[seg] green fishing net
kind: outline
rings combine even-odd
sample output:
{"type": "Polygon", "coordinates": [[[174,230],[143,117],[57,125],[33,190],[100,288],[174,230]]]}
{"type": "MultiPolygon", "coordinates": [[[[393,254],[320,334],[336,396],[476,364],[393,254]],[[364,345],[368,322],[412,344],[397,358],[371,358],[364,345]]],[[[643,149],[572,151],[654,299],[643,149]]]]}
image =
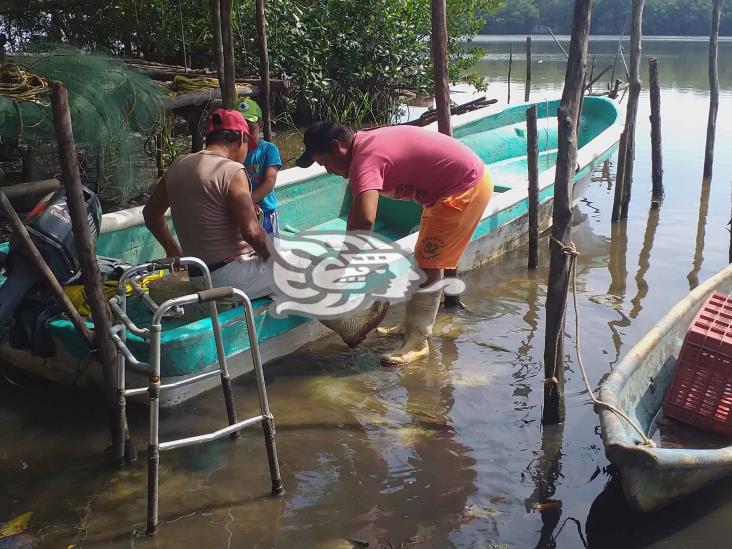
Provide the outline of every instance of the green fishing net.
{"type": "MultiPolygon", "coordinates": [[[[151,157],[146,152],[146,146],[163,125],[162,88],[143,74],[127,68],[123,63],[104,55],[86,53],[73,49],[60,47],[43,53],[15,56],[11,61],[27,72],[47,80],[59,80],[67,87],[75,142],[79,152],[84,183],[96,189],[102,197],[123,208],[152,182],[151,157]]],[[[49,95],[41,93],[29,100],[26,93],[21,101],[12,101],[12,88],[2,87],[0,91],[0,141],[15,142],[43,150],[55,149],[55,137],[49,95]]]]}

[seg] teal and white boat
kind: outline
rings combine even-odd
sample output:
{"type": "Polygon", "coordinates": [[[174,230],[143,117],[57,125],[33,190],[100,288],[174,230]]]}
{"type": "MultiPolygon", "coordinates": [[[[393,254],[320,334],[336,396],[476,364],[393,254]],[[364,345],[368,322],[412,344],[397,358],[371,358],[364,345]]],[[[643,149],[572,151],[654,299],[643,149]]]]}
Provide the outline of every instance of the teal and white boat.
{"type": "MultiPolygon", "coordinates": [[[[485,108],[453,118],[455,137],[477,152],[487,165],[495,184],[494,195],[486,210],[460,265],[462,271],[470,270],[525,241],[528,229],[528,215],[525,111],[531,103],[510,106],[497,114],[485,108]]],[[[295,168],[280,171],[277,188],[281,225],[291,230],[345,230],[350,197],[347,180],[326,174],[321,167],[314,165],[307,169],[295,168]]],[[[36,357],[27,348],[14,348],[6,341],[0,348],[1,357],[10,365],[62,383],[80,383],[101,378],[101,366],[90,360],[87,350],[68,321],[58,318],[50,322],[49,330],[54,349],[54,356],[36,357]]],[[[161,359],[163,377],[168,384],[216,367],[217,357],[209,317],[192,322],[170,319],[162,336],[161,359]]],[[[616,148],[622,128],[618,108],[611,100],[599,97],[585,97],[579,131],[578,168],[575,177],[574,193],[577,198],[594,169],[608,158],[616,148]]],[[[134,266],[165,255],[144,225],[141,208],[137,207],[104,215],[97,247],[97,255],[120,258],[134,266]]],[[[275,317],[268,312],[269,298],[255,300],[256,324],[262,357],[265,363],[293,351],[328,332],[319,322],[300,316],[275,317]]],[[[539,120],[540,222],[542,229],[550,225],[554,170],[557,153],[557,100],[536,102],[539,120]]],[[[395,241],[404,249],[412,251],[418,235],[411,230],[418,226],[421,210],[417,204],[381,198],[374,230],[380,235],[395,241]]],[[[244,374],[252,369],[247,339],[241,335],[245,329],[240,310],[233,309],[220,313],[223,336],[232,376],[244,374]]],[[[215,376],[162,394],[161,406],[172,406],[219,384],[215,376]]],[[[138,325],[145,326],[150,312],[133,298],[128,303],[128,313],[138,325]]],[[[147,373],[128,366],[127,387],[147,386],[147,373]]],[[[147,346],[130,333],[127,344],[139,360],[147,362],[147,346]]]]}

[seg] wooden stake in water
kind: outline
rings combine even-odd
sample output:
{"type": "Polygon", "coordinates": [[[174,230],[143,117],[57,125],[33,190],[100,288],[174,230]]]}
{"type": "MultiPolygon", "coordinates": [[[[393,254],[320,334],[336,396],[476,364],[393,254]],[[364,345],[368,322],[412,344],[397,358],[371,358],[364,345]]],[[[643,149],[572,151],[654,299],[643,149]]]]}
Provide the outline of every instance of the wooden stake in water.
{"type": "Polygon", "coordinates": [[[512,60],[512,44],[510,44],[509,57],[508,73],[507,94],[507,104],[510,104],[511,96],[511,82],[512,60]]]}
{"type": "Polygon", "coordinates": [[[660,90],[658,78],[658,62],[656,58],[649,58],[649,72],[651,112],[650,116],[651,128],[652,162],[652,197],[651,208],[659,208],[664,196],[663,179],[662,154],[661,122],[660,107],[660,90]]]}
{"type": "Polygon", "coordinates": [[[717,115],[719,103],[719,91],[718,68],[717,58],[718,56],[718,38],[722,4],[724,0],[714,0],[710,29],[709,52],[709,69],[710,101],[706,139],[705,154],[703,173],[704,179],[711,179],[713,171],[713,162],[717,115]]]}
{"type": "Polygon", "coordinates": [[[537,109],[536,105],[532,105],[526,112],[527,128],[527,160],[528,168],[529,232],[529,246],[528,269],[535,269],[538,265],[539,221],[539,184],[538,151],[537,109]]]}
{"type": "Polygon", "coordinates": [[[447,52],[446,0],[432,0],[431,4],[432,10],[432,53],[435,83],[435,99],[438,118],[438,132],[452,136],[450,109],[449,86],[449,78],[447,52]]]}
{"type": "Polygon", "coordinates": [[[544,363],[545,368],[543,424],[557,424],[563,422],[565,417],[564,395],[563,322],[569,283],[570,258],[564,246],[570,245],[572,209],[571,189],[574,178],[577,156],[577,125],[585,75],[592,0],[574,0],[574,18],[563,92],[558,112],[558,147],[555,178],[550,266],[547,294],[544,363]]]}
{"type": "Polygon", "coordinates": [[[528,102],[530,98],[530,93],[532,76],[532,72],[531,47],[531,38],[529,35],[526,40],[526,65],[527,63],[526,71],[527,71],[526,75],[525,94],[524,101],[528,102]]]}
{"type": "Polygon", "coordinates": [[[82,188],[77,155],[74,145],[71,119],[66,88],[59,82],[51,82],[52,93],[51,98],[54,126],[60,159],[60,163],[74,237],[74,242],[81,269],[82,280],[94,323],[94,332],[98,358],[102,365],[104,382],[112,420],[113,453],[115,460],[121,464],[125,456],[125,443],[126,420],[120,410],[117,392],[117,350],[111,338],[111,321],[100,275],[95,250],[95,245],[91,235],[86,204],[82,188]]]}
{"type": "Polygon", "coordinates": [[[263,132],[265,140],[271,141],[271,122],[270,99],[270,75],[267,36],[267,27],[264,0],[256,0],[256,9],[257,29],[259,48],[260,64],[261,93],[260,98],[262,113],[263,132]]]}
{"type": "Polygon", "coordinates": [[[619,150],[618,166],[622,164],[623,170],[618,170],[616,178],[616,200],[613,206],[612,221],[616,221],[627,218],[629,203],[630,202],[635,148],[635,131],[638,105],[641,88],[640,73],[641,40],[642,36],[642,16],[644,5],[644,0],[633,0],[632,9],[631,44],[631,54],[629,74],[629,82],[630,90],[626,112],[624,148],[619,150]]]}

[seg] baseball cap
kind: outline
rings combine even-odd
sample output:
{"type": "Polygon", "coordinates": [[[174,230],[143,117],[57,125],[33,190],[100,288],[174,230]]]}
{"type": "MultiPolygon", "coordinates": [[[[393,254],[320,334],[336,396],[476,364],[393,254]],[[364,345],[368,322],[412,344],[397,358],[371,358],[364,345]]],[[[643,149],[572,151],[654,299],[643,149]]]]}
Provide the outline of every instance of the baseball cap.
{"type": "Polygon", "coordinates": [[[307,129],[303,135],[303,141],[305,149],[301,156],[295,162],[296,166],[306,168],[312,165],[314,161],[313,156],[315,154],[329,152],[331,141],[335,139],[341,139],[350,134],[350,130],[343,125],[333,122],[318,122],[307,129]]]}
{"type": "Polygon", "coordinates": [[[249,98],[246,98],[239,101],[236,105],[236,110],[238,110],[246,120],[253,122],[259,122],[262,118],[262,111],[259,105],[253,100],[249,98]]]}
{"type": "Polygon", "coordinates": [[[210,115],[208,121],[207,133],[211,133],[219,131],[232,131],[241,132],[247,135],[247,140],[248,150],[251,151],[257,147],[257,136],[243,116],[238,110],[216,109],[210,115]]]}

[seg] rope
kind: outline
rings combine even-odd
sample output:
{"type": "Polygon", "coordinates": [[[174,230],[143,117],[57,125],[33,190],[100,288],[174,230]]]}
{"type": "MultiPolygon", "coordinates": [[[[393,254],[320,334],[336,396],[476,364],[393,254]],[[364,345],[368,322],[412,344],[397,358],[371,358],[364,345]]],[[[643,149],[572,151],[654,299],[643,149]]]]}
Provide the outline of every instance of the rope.
{"type": "Polygon", "coordinates": [[[22,69],[19,65],[13,64],[6,64],[0,68],[0,96],[8,97],[12,101],[17,102],[28,102],[41,103],[41,97],[49,92],[47,81],[39,76],[22,69]]]}
{"type": "Polygon", "coordinates": [[[194,93],[219,88],[219,83],[217,78],[205,77],[206,76],[196,77],[191,77],[180,75],[175,75],[173,83],[173,90],[177,93],[194,93]]]}
{"type": "MultiPolygon", "coordinates": [[[[586,370],[584,366],[580,349],[581,345],[580,340],[580,325],[579,312],[577,302],[576,279],[576,261],[579,254],[575,247],[574,243],[570,241],[569,244],[564,244],[552,236],[549,237],[551,241],[561,247],[562,252],[570,258],[569,278],[571,278],[572,286],[573,304],[575,315],[575,348],[582,377],[591,400],[595,406],[607,409],[626,421],[638,434],[642,441],[641,446],[655,447],[655,444],[632,419],[619,409],[597,398],[590,384],[586,370]]],[[[563,330],[567,307],[565,302],[562,313],[562,327],[559,331],[555,348],[554,374],[552,378],[544,380],[544,383],[559,384],[556,376],[558,363],[557,356],[558,342],[563,330]]]]}

